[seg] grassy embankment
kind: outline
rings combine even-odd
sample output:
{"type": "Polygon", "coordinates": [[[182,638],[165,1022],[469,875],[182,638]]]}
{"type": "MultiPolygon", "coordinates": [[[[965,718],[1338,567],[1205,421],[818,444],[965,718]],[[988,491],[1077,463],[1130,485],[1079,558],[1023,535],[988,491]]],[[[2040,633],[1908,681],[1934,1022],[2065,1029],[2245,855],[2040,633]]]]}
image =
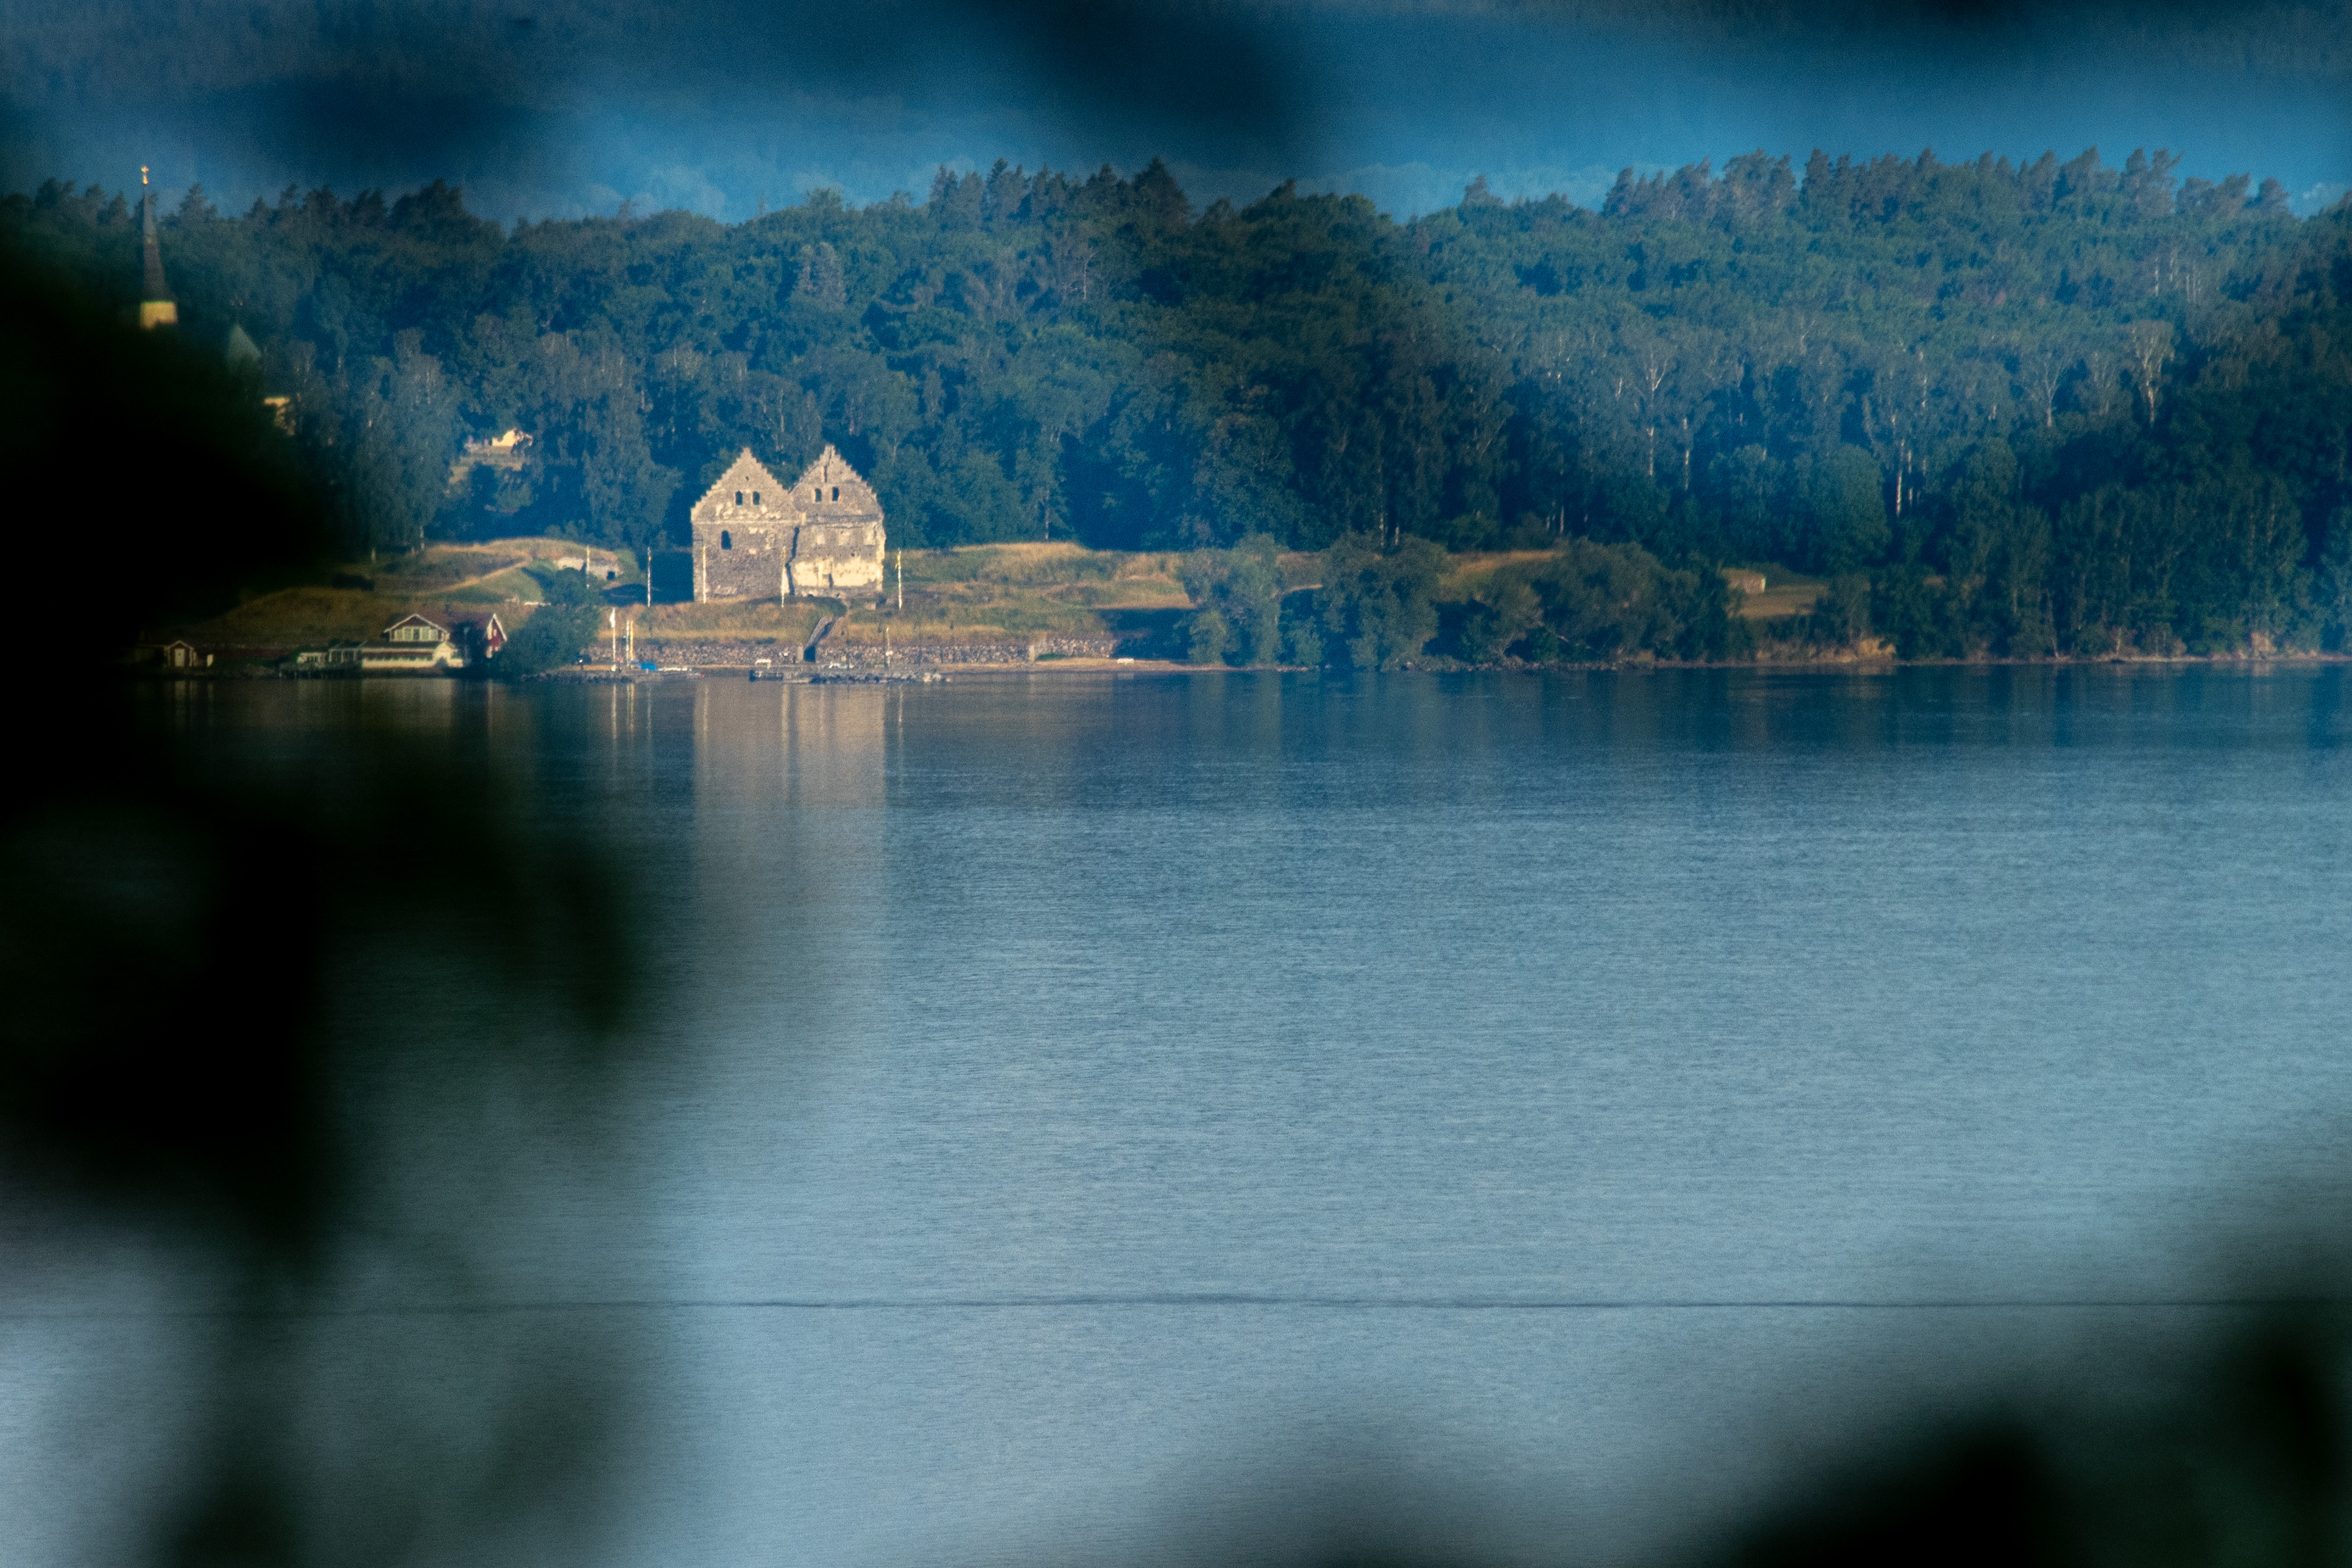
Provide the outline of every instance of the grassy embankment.
{"type": "MultiPolygon", "coordinates": [[[[198,642],[215,646],[278,648],[372,639],[405,614],[495,608],[510,630],[529,616],[532,602],[544,595],[544,584],[527,568],[552,571],[558,559],[580,560],[581,546],[553,539],[526,538],[466,545],[435,544],[407,555],[345,565],[326,584],[296,586],[253,598],[207,623],[186,629],[198,642]]],[[[605,570],[616,570],[622,582],[641,582],[641,575],[608,552],[597,551],[598,581],[605,570]]]]}
{"type": "MultiPolygon", "coordinates": [[[[1138,617],[1168,617],[1188,607],[1172,555],[1090,552],[1074,543],[1009,544],[904,552],[904,608],[898,606],[899,556],[892,552],[887,598],[874,593],[856,598],[643,604],[643,574],[626,560],[599,550],[594,580],[625,622],[635,622],[640,657],[741,646],[759,653],[799,649],[824,619],[834,620],[826,641],[879,647],[887,638],[899,646],[1024,644],[1045,637],[1104,638],[1134,629],[1138,617]]],[[[579,560],[580,546],[554,540],[527,538],[468,545],[430,544],[411,555],[339,568],[331,584],[299,586],[257,597],[199,627],[183,628],[207,646],[278,648],[371,639],[403,615],[494,607],[511,632],[528,619],[559,559],[579,560]]]]}
{"type": "Polygon", "coordinates": [[[1767,584],[1763,593],[1747,592],[1739,614],[1751,621],[1769,621],[1810,614],[1827,586],[1822,579],[1804,576],[1782,566],[1766,563],[1727,570],[1727,575],[1738,586],[1742,578],[1760,574],[1767,584]]]}
{"type": "MultiPolygon", "coordinates": [[[[829,618],[826,644],[860,651],[879,646],[1004,647],[1057,638],[1094,640],[1156,632],[1165,643],[1189,602],[1177,577],[1182,558],[1175,553],[1095,552],[1069,542],[1032,542],[905,552],[903,608],[899,602],[900,555],[893,552],[882,593],[850,599],[643,604],[643,573],[626,559],[598,551],[593,578],[625,622],[635,622],[640,657],[660,658],[739,648],[762,658],[795,651],[829,618]]],[[[495,607],[511,632],[527,620],[560,561],[578,562],[581,547],[559,540],[524,538],[468,545],[432,544],[408,556],[344,567],[329,584],[299,586],[256,598],[191,632],[208,646],[278,648],[371,639],[402,615],[495,607]]],[[[1759,622],[1803,614],[1822,591],[1820,583],[1767,564],[1767,591],[1748,595],[1741,613],[1759,622]]],[[[1440,594],[1447,600],[1474,599],[1498,569],[1543,560],[1542,552],[1454,556],[1440,594]]],[[[1318,583],[1321,561],[1313,553],[1286,553],[1279,562],[1286,582],[1295,589],[1318,583]]]]}
{"type": "MultiPolygon", "coordinates": [[[[1745,595],[1738,613],[1742,618],[1760,623],[1809,614],[1824,590],[1824,582],[1774,563],[1764,563],[1724,568],[1724,576],[1745,595]],[[1748,584],[1760,577],[1766,585],[1758,593],[1748,584]]],[[[1459,603],[1478,598],[1495,574],[1507,567],[1537,563],[1549,558],[1549,551],[1462,554],[1451,558],[1439,595],[1441,600],[1459,603]]],[[[1300,580],[1288,565],[1293,560],[1312,564],[1314,556],[1285,557],[1286,569],[1294,582],[1300,580]]]]}
{"type": "Polygon", "coordinates": [[[882,594],[849,602],[827,637],[827,645],[877,648],[887,637],[894,646],[1004,646],[1056,638],[1099,640],[1150,628],[1191,607],[1176,576],[1180,557],[1167,553],[1096,552],[1067,542],[1032,542],[905,552],[903,608],[899,605],[899,558],[893,552],[882,594]]]}
{"type": "Polygon", "coordinates": [[[781,603],[772,599],[667,604],[623,611],[635,619],[640,653],[654,658],[737,647],[761,656],[798,649],[828,619],[824,647],[864,656],[886,646],[998,648],[1055,638],[1105,640],[1188,608],[1172,555],[1090,552],[1074,543],[1037,542],[976,546],[891,553],[882,591],[781,603]]]}

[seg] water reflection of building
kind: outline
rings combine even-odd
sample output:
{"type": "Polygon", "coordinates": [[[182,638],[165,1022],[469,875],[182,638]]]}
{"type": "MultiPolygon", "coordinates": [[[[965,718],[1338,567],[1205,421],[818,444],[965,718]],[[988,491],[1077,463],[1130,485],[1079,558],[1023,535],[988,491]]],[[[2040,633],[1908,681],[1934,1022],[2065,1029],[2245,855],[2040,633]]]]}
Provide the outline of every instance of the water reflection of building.
{"type": "Polygon", "coordinates": [[[696,748],[698,777],[726,795],[740,795],[745,805],[801,808],[875,807],[882,803],[887,721],[890,705],[902,695],[885,686],[712,682],[696,684],[696,748]]]}
{"type": "MultiPolygon", "coordinates": [[[[888,915],[887,837],[883,829],[888,718],[904,694],[880,687],[698,681],[688,691],[646,686],[656,712],[680,697],[691,703],[693,783],[688,844],[696,896],[694,919],[712,943],[723,944],[731,973],[769,976],[759,1005],[774,1008],[778,1028],[814,1009],[835,1014],[861,1005],[861,991],[845,954],[865,951],[888,915]]],[[[654,742],[656,754],[676,745],[674,737],[654,742]]]]}

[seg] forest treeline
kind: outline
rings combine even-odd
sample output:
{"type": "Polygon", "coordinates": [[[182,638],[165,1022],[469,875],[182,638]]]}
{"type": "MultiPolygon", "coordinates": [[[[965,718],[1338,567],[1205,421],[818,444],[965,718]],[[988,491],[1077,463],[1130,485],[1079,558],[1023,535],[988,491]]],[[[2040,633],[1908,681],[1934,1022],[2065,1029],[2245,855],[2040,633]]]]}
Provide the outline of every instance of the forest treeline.
{"type": "MultiPolygon", "coordinates": [[[[189,335],[250,338],[356,549],[552,530],[632,550],[684,540],[686,509],[740,447],[788,469],[832,440],[874,483],[908,545],[1062,537],[1111,548],[1333,548],[1410,577],[1429,549],[1549,549],[1551,564],[1507,575],[1452,635],[1499,657],[1593,645],[1566,604],[1617,603],[1619,646],[1706,654],[1723,646],[1700,581],[1718,563],[1779,563],[1834,580],[1801,636],[1830,644],[1883,636],[1911,658],[2343,645],[2352,626],[2352,205],[2297,220],[2275,182],[2180,180],[2164,153],[2108,167],[2093,150],[2069,161],[1744,158],[1619,182],[1596,212],[1559,198],[1504,204],[1475,184],[1458,205],[1400,224],[1360,199],[1297,194],[1198,211],[1158,163],[1136,175],[940,172],[929,194],[853,208],[833,192],[733,226],[680,212],[498,226],[439,184],[397,197],[293,192],[230,216],[193,191],[164,221],[163,251],[189,335]],[[535,437],[519,466],[458,465],[463,441],[516,427],[535,437]],[[1612,582],[1681,606],[1641,622],[1612,582]]],[[[136,210],[120,195],[54,183],[0,202],[6,244],[123,302],[137,293],[136,210]]],[[[1385,648],[1412,628],[1297,627],[1293,647],[1385,648]]],[[[1283,642],[1225,615],[1230,658],[1283,642]]]]}

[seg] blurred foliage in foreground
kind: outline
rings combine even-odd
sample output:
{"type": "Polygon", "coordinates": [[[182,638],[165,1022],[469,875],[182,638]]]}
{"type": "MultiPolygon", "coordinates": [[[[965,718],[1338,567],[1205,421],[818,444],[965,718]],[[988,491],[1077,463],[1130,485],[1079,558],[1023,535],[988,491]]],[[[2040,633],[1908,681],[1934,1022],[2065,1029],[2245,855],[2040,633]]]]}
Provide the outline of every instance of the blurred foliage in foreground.
{"type": "Polygon", "coordinates": [[[249,379],[178,333],[130,331],[110,307],[0,254],[0,442],[13,501],[21,646],[38,656],[16,684],[10,765],[0,778],[0,1178],[13,1212],[14,1285],[36,1299],[54,1283],[37,1269],[137,1237],[200,1299],[159,1313],[142,1340],[180,1347],[185,1451],[90,1533],[173,1563],[394,1563],[450,1539],[479,1544],[604,1473],[624,1359],[589,1326],[368,1318],[382,1293],[446,1296],[484,1233],[468,1211],[404,1215],[395,1191],[424,1145],[454,1168],[480,1167],[468,1201],[494,1204],[504,1151],[565,1143],[563,1108],[593,1096],[635,984],[609,873],[575,846],[532,832],[478,737],[359,724],[327,726],[290,751],[222,741],[202,687],[125,679],[120,659],[144,625],[218,612],[246,595],[320,574],[332,509],[249,379]],[[520,1082],[544,1123],[486,1142],[436,1133],[520,1082]]]}
{"type": "MultiPolygon", "coordinates": [[[[518,1560],[613,1502],[616,1342],[535,1321],[490,1328],[392,1314],[339,1369],[341,1489],[321,1493],[303,1432],[320,1414],[319,1318],[364,1215],[365,1087],[382,1062],[354,1050],[425,1052],[445,1116],[457,1121],[499,1062],[496,1036],[450,1028],[466,1008],[499,995],[559,1026],[552,1080],[593,1083],[596,1046],[620,1021],[635,968],[615,941],[614,898],[580,852],[520,832],[480,755],[407,735],[396,754],[354,750],[307,787],[225,764],[195,723],[141,708],[158,689],[121,686],[103,657],[166,610],[196,610],[311,567],[329,511],[241,382],[181,339],[125,331],[89,301],[12,270],[0,274],[0,447],[30,519],[19,544],[64,592],[28,597],[21,610],[55,665],[19,683],[16,763],[0,779],[0,965],[12,1002],[0,1030],[0,1167],[14,1202],[181,1238],[222,1260],[234,1294],[214,1333],[187,1341],[208,1374],[176,1493],[155,1500],[146,1558],[187,1566],[518,1560]],[[329,977],[419,959],[398,1004],[356,1033],[338,1026],[329,977]],[[423,939],[383,889],[464,889],[453,914],[423,939]]],[[[1756,1564],[1955,1563],[2323,1564],[2347,1561],[2346,1337],[2340,1310],[2221,1319],[2211,1351],[2127,1410],[2001,1415],[1890,1445],[1793,1496],[1706,1560],[1756,1564]]],[[[1327,559],[1354,608],[1299,634],[1365,642],[1368,660],[1428,634],[1412,593],[1443,558],[1408,540],[1327,559]]],[[[1288,634],[1266,615],[1271,544],[1248,541],[1229,558],[1200,564],[1196,590],[1248,649],[1288,634]]],[[[1276,1533],[1322,1544],[1234,1552],[1253,1561],[1464,1561],[1308,1521],[1276,1533]]],[[[1634,573],[1640,563],[1591,545],[1500,590],[1488,638],[1570,591],[1560,572],[1634,573]]],[[[1787,1413],[1818,1439],[1820,1411],[1787,1413]]]]}

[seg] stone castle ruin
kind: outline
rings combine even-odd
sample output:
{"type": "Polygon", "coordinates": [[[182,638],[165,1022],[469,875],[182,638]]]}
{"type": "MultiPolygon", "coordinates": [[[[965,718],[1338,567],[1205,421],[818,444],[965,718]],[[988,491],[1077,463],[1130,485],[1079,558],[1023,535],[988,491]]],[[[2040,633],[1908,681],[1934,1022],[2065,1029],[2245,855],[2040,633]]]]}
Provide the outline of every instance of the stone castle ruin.
{"type": "Polygon", "coordinates": [[[782,484],[746,447],[690,510],[696,602],[738,597],[823,595],[881,585],[885,543],[884,516],[876,492],[828,444],[793,485],[782,484]]]}

